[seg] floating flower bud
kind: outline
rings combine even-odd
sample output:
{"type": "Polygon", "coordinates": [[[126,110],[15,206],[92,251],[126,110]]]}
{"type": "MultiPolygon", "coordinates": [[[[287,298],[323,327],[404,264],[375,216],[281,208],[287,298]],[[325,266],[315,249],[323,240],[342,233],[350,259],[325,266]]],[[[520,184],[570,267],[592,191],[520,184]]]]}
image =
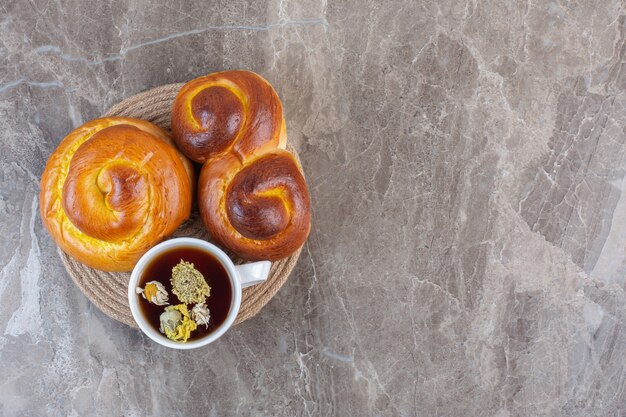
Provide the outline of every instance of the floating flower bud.
{"type": "Polygon", "coordinates": [[[159,306],[168,305],[168,293],[164,286],[160,282],[156,281],[149,281],[142,290],[140,287],[136,287],[136,293],[141,294],[143,298],[152,303],[159,306]]]}
{"type": "Polygon", "coordinates": [[[210,318],[210,312],[205,302],[203,302],[195,305],[192,309],[191,315],[195,322],[199,325],[205,325],[208,329],[208,325],[210,318]]]}
{"type": "Polygon", "coordinates": [[[210,294],[210,288],[201,272],[194,268],[194,264],[181,260],[179,264],[172,269],[172,276],[171,280],[172,288],[172,292],[177,296],[181,303],[190,304],[202,303],[210,294]]]}
{"type": "Polygon", "coordinates": [[[160,332],[164,334],[172,334],[176,332],[176,327],[182,324],[183,315],[178,311],[176,310],[164,311],[160,316],[160,332]]]}
{"type": "Polygon", "coordinates": [[[169,306],[165,308],[165,312],[160,315],[160,331],[166,335],[166,337],[174,341],[185,342],[189,339],[192,331],[196,330],[197,326],[196,322],[192,319],[191,319],[186,304],[178,304],[180,305],[169,306]]]}

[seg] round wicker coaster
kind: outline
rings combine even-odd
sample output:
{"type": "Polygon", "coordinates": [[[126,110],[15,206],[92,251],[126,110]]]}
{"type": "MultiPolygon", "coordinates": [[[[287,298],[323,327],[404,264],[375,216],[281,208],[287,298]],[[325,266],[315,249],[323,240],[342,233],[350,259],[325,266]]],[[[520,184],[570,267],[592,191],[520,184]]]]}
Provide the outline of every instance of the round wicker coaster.
{"type": "MultiPolygon", "coordinates": [[[[58,249],[62,261],[71,278],[92,303],[108,316],[132,327],[137,327],[130,310],[127,297],[127,290],[130,272],[122,273],[98,271],[80,263],[58,249]]],[[[170,129],[172,103],[183,83],[161,86],[130,97],[113,106],[105,113],[104,117],[115,116],[132,117],[149,121],[169,131],[170,129]]],[[[301,248],[288,257],[273,263],[267,281],[261,284],[244,289],[241,308],[234,324],[240,323],[256,315],[269,301],[287,280],[299,257],[301,248]]],[[[173,237],[193,237],[211,241],[198,214],[195,209],[190,218],[174,233],[173,237]]],[[[242,260],[234,257],[229,253],[235,264],[242,264],[242,260]]],[[[289,148],[292,153],[298,157],[294,149],[289,148]]]]}

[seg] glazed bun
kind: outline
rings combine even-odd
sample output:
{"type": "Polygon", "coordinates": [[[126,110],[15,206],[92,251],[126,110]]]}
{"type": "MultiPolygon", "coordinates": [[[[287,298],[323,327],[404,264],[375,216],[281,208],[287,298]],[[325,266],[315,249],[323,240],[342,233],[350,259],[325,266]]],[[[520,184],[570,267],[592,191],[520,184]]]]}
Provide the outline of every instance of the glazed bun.
{"type": "Polygon", "coordinates": [[[227,71],[213,74],[190,81],[179,92],[173,106],[172,129],[177,146],[194,161],[204,163],[198,184],[198,205],[206,228],[216,241],[242,258],[248,260],[275,260],[285,258],[303,245],[310,231],[310,200],[301,167],[296,157],[286,150],[286,132],[281,101],[271,85],[257,74],[247,71],[227,71]]]}
{"type": "Polygon", "coordinates": [[[130,271],[146,251],[176,230],[190,215],[194,185],[193,165],[174,146],[167,132],[148,122],[131,118],[110,117],[91,121],[71,132],[60,144],[49,159],[41,179],[40,206],[43,222],[55,241],[65,252],[90,267],[106,271],[130,271]]]}

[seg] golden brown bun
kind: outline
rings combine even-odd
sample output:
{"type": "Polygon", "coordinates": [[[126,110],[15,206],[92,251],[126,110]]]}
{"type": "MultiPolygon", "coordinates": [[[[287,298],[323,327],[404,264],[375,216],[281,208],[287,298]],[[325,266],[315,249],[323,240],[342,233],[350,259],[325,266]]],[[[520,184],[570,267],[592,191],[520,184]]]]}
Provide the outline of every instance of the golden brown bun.
{"type": "Polygon", "coordinates": [[[58,245],[67,253],[88,266],[105,271],[130,271],[146,251],[176,230],[190,215],[194,182],[193,165],[173,145],[172,140],[166,132],[149,122],[130,118],[110,117],[91,121],[71,132],[60,144],[50,157],[41,179],[40,208],[43,222],[58,245]]]}
{"type": "Polygon", "coordinates": [[[172,129],[176,143],[185,154],[197,162],[204,162],[198,185],[199,211],[209,232],[215,240],[243,259],[252,260],[275,260],[285,258],[304,244],[310,231],[310,199],[301,168],[295,156],[285,150],[286,132],[280,99],[270,84],[257,74],[247,71],[224,71],[189,81],[179,92],[174,103],[172,118],[172,129]]]}

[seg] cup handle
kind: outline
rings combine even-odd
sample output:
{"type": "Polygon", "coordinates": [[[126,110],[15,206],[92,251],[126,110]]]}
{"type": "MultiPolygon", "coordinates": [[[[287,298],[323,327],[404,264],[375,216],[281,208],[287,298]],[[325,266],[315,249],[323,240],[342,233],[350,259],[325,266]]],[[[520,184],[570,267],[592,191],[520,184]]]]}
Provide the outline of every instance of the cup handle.
{"type": "Polygon", "coordinates": [[[241,287],[244,288],[259,284],[267,280],[271,266],[271,262],[267,261],[261,261],[257,262],[234,266],[237,272],[239,281],[241,283],[241,287]]]}

